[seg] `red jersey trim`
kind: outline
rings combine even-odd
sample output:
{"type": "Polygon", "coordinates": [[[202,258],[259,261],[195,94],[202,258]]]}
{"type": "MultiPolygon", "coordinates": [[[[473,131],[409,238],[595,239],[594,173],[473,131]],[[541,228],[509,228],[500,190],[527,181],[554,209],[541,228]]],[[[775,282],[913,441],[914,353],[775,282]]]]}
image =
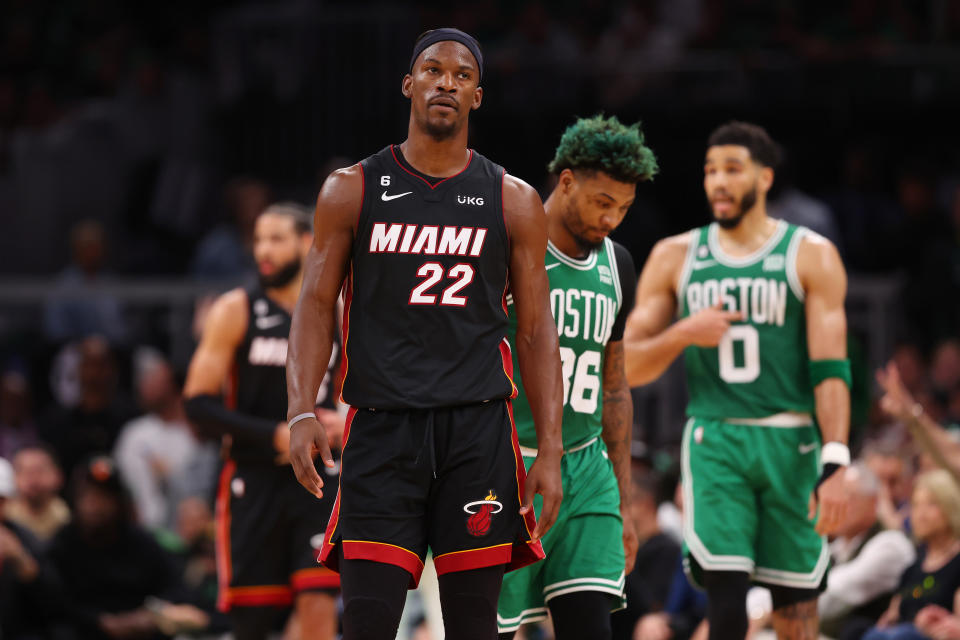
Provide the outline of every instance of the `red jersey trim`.
{"type": "Polygon", "coordinates": [[[470,153],[467,164],[459,171],[455,174],[445,178],[433,185],[421,176],[407,169],[398,159],[395,150],[395,145],[390,144],[390,151],[398,167],[408,174],[420,180],[432,190],[436,189],[440,185],[461,174],[471,166],[474,155],[474,151],[470,149],[470,153]]]}
{"type": "Polygon", "coordinates": [[[342,347],[340,371],[340,387],[339,396],[341,404],[348,404],[343,397],[343,393],[348,372],[349,364],[347,350],[349,337],[350,317],[350,313],[352,305],[353,290],[353,265],[351,261],[350,270],[344,283],[342,293],[344,300],[344,306],[341,327],[342,347]]]}
{"type": "Polygon", "coordinates": [[[357,163],[361,174],[361,201],[354,230],[356,236],[359,230],[359,226],[362,215],[365,198],[365,175],[362,163],[357,163]]]}
{"type": "MultiPolygon", "coordinates": [[[[521,517],[522,518],[526,534],[523,540],[514,543],[514,555],[505,570],[510,571],[533,563],[546,557],[541,542],[532,540],[532,533],[536,527],[536,519],[533,508],[521,517]]],[[[519,504],[523,504],[526,476],[525,468],[520,450],[517,431],[511,401],[506,401],[511,428],[511,440],[514,456],[519,504]]]]}
{"type": "Polygon", "coordinates": [[[293,593],[289,586],[283,585],[259,585],[230,588],[227,592],[226,599],[227,612],[231,607],[278,606],[290,606],[293,601],[293,593]]]}
{"type": "Polygon", "coordinates": [[[299,570],[293,573],[291,577],[291,586],[294,592],[299,592],[314,589],[321,589],[326,588],[335,589],[340,587],[340,579],[337,573],[325,567],[317,567],[319,568],[303,569],[299,570]]]}
{"type": "Polygon", "coordinates": [[[364,559],[394,565],[404,569],[411,574],[410,589],[417,588],[424,566],[423,561],[418,554],[399,546],[387,543],[358,540],[342,540],[344,557],[348,559],[364,559]]]}
{"type": "Polygon", "coordinates": [[[509,563],[511,559],[513,542],[488,547],[451,552],[435,556],[434,561],[436,569],[438,575],[458,571],[463,571],[509,563]]]}
{"type": "Polygon", "coordinates": [[[236,468],[236,463],[232,460],[227,460],[221,472],[216,498],[215,509],[215,552],[218,580],[218,591],[217,608],[224,613],[230,609],[229,585],[232,578],[232,570],[230,536],[230,484],[236,468]]]}

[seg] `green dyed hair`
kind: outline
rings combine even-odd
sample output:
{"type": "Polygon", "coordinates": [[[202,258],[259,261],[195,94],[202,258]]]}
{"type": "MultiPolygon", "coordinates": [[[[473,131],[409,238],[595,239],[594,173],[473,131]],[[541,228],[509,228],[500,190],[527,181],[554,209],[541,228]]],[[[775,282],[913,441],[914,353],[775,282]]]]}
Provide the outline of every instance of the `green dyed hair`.
{"type": "Polygon", "coordinates": [[[600,171],[620,182],[635,183],[652,179],[659,169],[656,158],[652,150],[644,144],[644,136],[639,122],[629,126],[622,124],[614,115],[608,118],[599,114],[589,118],[580,118],[564,131],[554,157],[547,167],[550,172],[558,174],[565,169],[576,171],[600,171]]]}

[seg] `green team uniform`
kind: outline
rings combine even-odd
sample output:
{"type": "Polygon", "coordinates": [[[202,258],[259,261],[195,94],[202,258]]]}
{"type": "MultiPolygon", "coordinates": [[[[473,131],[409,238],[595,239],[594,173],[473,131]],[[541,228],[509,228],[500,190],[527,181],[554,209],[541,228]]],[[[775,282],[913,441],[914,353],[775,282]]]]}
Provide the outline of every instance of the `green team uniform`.
{"type": "Polygon", "coordinates": [[[813,418],[814,400],[809,378],[804,293],[796,272],[797,253],[807,229],[778,221],[775,232],[764,246],[749,256],[734,258],[724,254],[718,243],[716,223],[691,231],[691,241],[678,285],[679,317],[686,317],[722,301],[725,310],[745,312],[746,321],[734,323],[716,348],[688,347],[685,351],[689,403],[682,445],[685,561],[695,580],[702,570],[747,571],[757,582],[799,588],[818,588],[824,580],[828,564],[827,544],[807,518],[808,499],[820,474],[820,434],[813,418]]]}
{"type": "MultiPolygon", "coordinates": [[[[579,591],[600,591],[610,595],[612,611],[624,607],[624,556],[618,484],[601,435],[602,397],[602,375],[607,342],[621,340],[624,322],[632,304],[635,275],[633,263],[625,249],[607,239],[583,261],[570,258],[549,243],[545,263],[550,284],[551,306],[558,330],[563,382],[563,403],[562,429],[564,454],[560,463],[564,495],[556,523],[542,539],[546,560],[505,575],[498,605],[498,624],[500,633],[514,631],[522,624],[547,617],[547,604],[553,597],[579,591]]],[[[514,372],[519,394],[512,407],[526,469],[535,461],[537,441],[535,427],[513,347],[514,372]]],[[[515,343],[517,321],[512,302],[508,296],[511,348],[515,343]]],[[[542,510],[542,497],[537,494],[533,503],[537,514],[542,510]]]]}

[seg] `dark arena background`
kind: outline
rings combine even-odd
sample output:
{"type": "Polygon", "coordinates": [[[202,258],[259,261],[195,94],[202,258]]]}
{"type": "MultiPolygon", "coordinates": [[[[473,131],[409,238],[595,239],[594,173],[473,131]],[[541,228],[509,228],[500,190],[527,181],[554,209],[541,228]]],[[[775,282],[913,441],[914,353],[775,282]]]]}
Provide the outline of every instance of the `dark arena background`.
{"type": "MultiPolygon", "coordinates": [[[[731,118],[763,124],[784,150],[769,203],[770,215],[810,227],[836,244],[848,271],[849,354],[853,365],[851,451],[876,476],[875,507],[884,528],[908,528],[914,476],[935,464],[912,439],[907,425],[883,412],[874,372],[894,360],[912,397],[952,440],[960,429],[960,3],[955,0],[681,0],[405,3],[282,1],[260,3],[92,0],[3,0],[0,4],[0,456],[11,461],[29,448],[37,455],[0,470],[0,506],[8,512],[0,528],[0,638],[222,637],[229,627],[214,607],[217,588],[213,541],[218,449],[189,433],[178,393],[213,295],[257,277],[250,249],[253,219],[270,202],[291,201],[312,207],[325,176],[405,138],[410,107],[399,91],[414,39],[425,29],[453,25],[476,36],[484,49],[483,105],[471,116],[469,144],[548,196],[553,185],[546,167],[564,129],[578,117],[602,112],[628,123],[639,121],[661,168],[654,181],[638,185],[636,202],[612,237],[630,250],[639,271],[656,241],[711,220],[702,185],[706,136],[731,118]],[[126,575],[121,554],[84,558],[95,594],[81,606],[68,594],[83,593],[88,583],[69,583],[81,560],[48,547],[87,483],[113,484],[129,510],[130,520],[157,541],[160,577],[126,575]],[[26,550],[50,579],[39,605],[14,569],[22,559],[7,540],[9,520],[37,524],[37,544],[26,550]],[[124,445],[123,433],[138,420],[155,420],[160,454],[143,455],[124,445]],[[142,612],[143,628],[81,631],[113,610],[142,612]],[[150,596],[132,603],[110,591],[109,579],[139,582],[150,596]],[[30,499],[43,509],[25,516],[30,499]],[[165,440],[163,428],[183,431],[165,440]]],[[[679,532],[675,497],[686,394],[681,361],[656,383],[634,389],[633,447],[637,526],[647,538],[679,532]]],[[[689,637],[703,610],[665,613],[694,618],[657,636],[638,617],[666,606],[666,592],[651,595],[617,637],[656,640],[689,637]]],[[[429,598],[411,597],[400,638],[429,638],[429,598]]],[[[523,629],[526,638],[552,638],[549,624],[523,629]]],[[[279,623],[276,637],[298,637],[279,623]]]]}

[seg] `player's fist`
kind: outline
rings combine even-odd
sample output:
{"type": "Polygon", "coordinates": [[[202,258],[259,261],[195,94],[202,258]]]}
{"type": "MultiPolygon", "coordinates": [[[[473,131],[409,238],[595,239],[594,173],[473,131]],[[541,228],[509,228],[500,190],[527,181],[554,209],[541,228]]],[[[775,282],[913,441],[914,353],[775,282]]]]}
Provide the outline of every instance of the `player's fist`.
{"type": "Polygon", "coordinates": [[[314,462],[315,456],[319,453],[325,466],[332,468],[334,463],[328,442],[326,431],[316,418],[307,418],[296,422],[290,430],[289,457],[296,476],[301,485],[318,498],[323,496],[322,488],[324,484],[316,470],[314,462]]]}
{"type": "Polygon", "coordinates": [[[688,343],[692,345],[703,347],[716,347],[724,335],[730,327],[731,323],[744,320],[743,313],[738,311],[727,311],[723,309],[723,304],[719,302],[711,307],[702,310],[682,320],[681,324],[688,343]]]}

